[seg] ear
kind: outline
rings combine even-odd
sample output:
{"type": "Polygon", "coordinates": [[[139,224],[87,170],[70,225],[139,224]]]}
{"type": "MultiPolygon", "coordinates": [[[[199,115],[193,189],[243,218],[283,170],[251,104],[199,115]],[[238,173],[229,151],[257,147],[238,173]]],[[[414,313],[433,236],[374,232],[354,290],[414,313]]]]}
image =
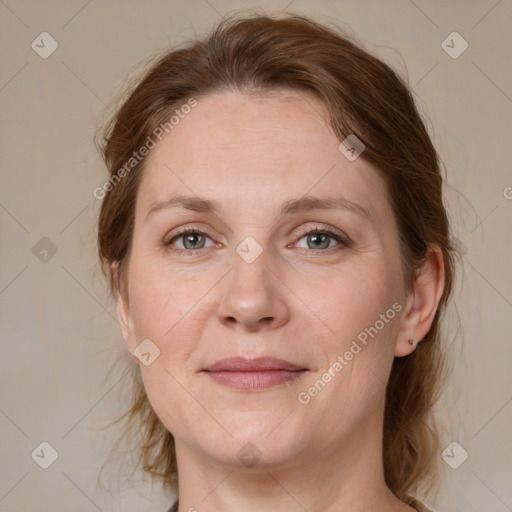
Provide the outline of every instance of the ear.
{"type": "Polygon", "coordinates": [[[443,253],[437,244],[432,244],[428,249],[424,264],[417,272],[413,287],[406,299],[405,309],[395,347],[394,356],[401,357],[408,355],[414,351],[416,346],[409,343],[410,339],[421,341],[428,333],[433,321],[443,292],[445,281],[444,262],[443,253]]]}
{"type": "MultiPolygon", "coordinates": [[[[124,342],[130,353],[132,353],[136,347],[136,341],[128,297],[128,292],[122,287],[119,272],[118,261],[111,264],[110,270],[111,274],[115,277],[113,282],[117,282],[116,299],[117,314],[124,342]]],[[[139,361],[137,357],[132,354],[131,356],[134,361],[138,363],[139,361]]]]}

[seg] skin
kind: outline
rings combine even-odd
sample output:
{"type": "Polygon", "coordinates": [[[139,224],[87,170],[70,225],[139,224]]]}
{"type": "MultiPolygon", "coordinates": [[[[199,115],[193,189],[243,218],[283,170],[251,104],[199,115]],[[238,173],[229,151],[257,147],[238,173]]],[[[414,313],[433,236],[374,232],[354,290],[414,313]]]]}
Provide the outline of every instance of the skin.
{"type": "Polygon", "coordinates": [[[408,356],[414,349],[407,340],[420,340],[428,333],[442,293],[444,274],[441,252],[433,245],[411,291],[404,287],[396,226],[384,182],[377,169],[360,158],[350,162],[338,149],[339,142],[328,125],[324,104],[308,94],[278,90],[258,96],[226,91],[198,98],[198,105],[150,152],[138,192],[132,250],[129,261],[127,294],[116,297],[125,343],[131,352],[145,339],[150,339],[161,353],[149,366],[141,364],[142,378],[153,409],[175,438],[179,473],[180,511],[287,511],[413,511],[411,507],[397,499],[384,483],[381,450],[385,387],[394,357],[408,356]],[[213,381],[202,369],[220,359],[233,356],[255,357],[272,356],[309,368],[298,380],[256,392],[236,390],[213,381]],[[365,329],[373,325],[396,301],[403,307],[308,404],[299,403],[298,394],[309,389],[365,329]],[[280,216],[281,203],[306,196],[343,197],[369,211],[369,219],[346,209],[313,210],[280,216]],[[174,207],[147,214],[153,205],[179,193],[220,201],[217,214],[174,207]],[[250,235],[263,249],[258,258],[248,264],[235,249],[250,235]],[[250,442],[261,458],[249,468],[236,453],[250,442]],[[353,243],[347,247],[332,238],[314,238],[326,228],[349,236],[353,243]],[[187,246],[187,235],[176,238],[176,228],[191,226],[199,231],[187,246]],[[308,236],[299,230],[319,228],[308,236]]]}

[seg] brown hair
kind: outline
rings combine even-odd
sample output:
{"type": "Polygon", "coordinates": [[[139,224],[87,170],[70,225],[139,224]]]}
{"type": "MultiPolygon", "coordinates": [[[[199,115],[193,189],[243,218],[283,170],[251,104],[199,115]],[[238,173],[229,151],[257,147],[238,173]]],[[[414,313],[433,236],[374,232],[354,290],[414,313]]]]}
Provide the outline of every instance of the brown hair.
{"type": "MultiPolygon", "coordinates": [[[[134,151],[143,146],[159,125],[168,121],[173,111],[190,100],[221,90],[238,90],[249,94],[284,88],[313,93],[327,105],[333,130],[340,141],[353,133],[366,145],[361,157],[377,167],[386,181],[389,198],[398,226],[402,265],[408,290],[413,283],[416,271],[423,264],[429,244],[437,244],[442,251],[445,269],[444,291],[430,331],[412,355],[394,360],[387,388],[384,423],[383,460],[386,483],[398,498],[407,500],[410,493],[432,490],[439,450],[439,442],[432,409],[438,397],[440,379],[443,375],[440,321],[452,289],[455,250],[450,241],[448,219],[443,203],[440,161],[414,103],[410,90],[390,67],[363,49],[347,35],[301,16],[288,14],[275,17],[263,15],[233,16],[221,22],[207,38],[190,42],[159,57],[124,101],[107,126],[101,148],[106,165],[112,178],[130,159],[134,151]]],[[[126,269],[130,254],[137,189],[146,159],[142,159],[105,193],[99,219],[98,245],[103,271],[109,276],[112,295],[126,290],[126,269]]],[[[128,417],[123,436],[139,432],[137,466],[170,487],[178,481],[173,436],[158,419],[147,398],[138,367],[133,372],[133,390],[130,409],[116,421],[128,417]]]]}

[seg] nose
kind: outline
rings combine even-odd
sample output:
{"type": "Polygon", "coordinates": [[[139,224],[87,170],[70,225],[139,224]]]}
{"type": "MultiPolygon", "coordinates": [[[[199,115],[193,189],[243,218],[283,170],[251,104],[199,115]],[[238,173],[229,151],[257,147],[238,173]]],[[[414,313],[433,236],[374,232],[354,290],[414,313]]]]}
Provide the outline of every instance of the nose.
{"type": "Polygon", "coordinates": [[[269,258],[264,250],[258,258],[250,263],[246,262],[237,253],[234,257],[233,267],[226,279],[222,296],[217,311],[219,319],[225,326],[243,331],[254,332],[275,329],[285,324],[289,319],[290,313],[286,297],[286,287],[279,275],[279,268],[274,264],[269,265],[269,258]]]}

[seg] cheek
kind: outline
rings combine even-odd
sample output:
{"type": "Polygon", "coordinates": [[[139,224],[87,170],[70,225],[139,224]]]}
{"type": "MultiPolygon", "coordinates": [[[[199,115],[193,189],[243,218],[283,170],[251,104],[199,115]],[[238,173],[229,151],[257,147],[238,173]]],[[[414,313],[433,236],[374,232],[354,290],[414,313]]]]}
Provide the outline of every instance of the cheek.
{"type": "Polygon", "coordinates": [[[315,293],[309,295],[309,300],[315,302],[312,308],[321,312],[321,318],[332,332],[328,336],[316,337],[324,357],[325,364],[301,389],[305,400],[310,399],[310,417],[323,426],[324,431],[340,435],[355,423],[359,423],[383,404],[386,384],[393,361],[393,350],[401,305],[397,300],[398,295],[391,275],[385,273],[381,265],[370,265],[358,271],[342,273],[331,279],[328,285],[315,288],[315,293]]]}
{"type": "MultiPolygon", "coordinates": [[[[361,334],[360,339],[364,340],[365,334],[369,329],[376,326],[380,339],[392,337],[398,314],[392,307],[399,297],[392,275],[385,270],[385,266],[380,263],[368,263],[364,265],[354,265],[350,268],[340,268],[339,272],[333,273],[326,279],[317,280],[314,287],[297,285],[297,295],[306,297],[308,306],[317,313],[319,329],[317,333],[325,335],[327,340],[330,333],[330,352],[337,355],[344,350],[361,334]]],[[[376,332],[371,329],[372,334],[376,332]]]]}
{"type": "Polygon", "coordinates": [[[130,303],[135,335],[138,343],[145,339],[150,339],[158,348],[161,354],[154,364],[157,369],[156,375],[151,374],[153,365],[147,368],[141,367],[152,393],[156,390],[165,391],[172,396],[184,394],[177,381],[172,379],[169,373],[187,387],[189,383],[184,380],[190,378],[197,369],[197,354],[199,345],[204,336],[204,331],[207,321],[213,316],[213,309],[208,294],[219,280],[218,275],[211,272],[185,272],[162,262],[162,258],[148,257],[133,258],[130,270],[130,303]]]}
{"type": "MultiPolygon", "coordinates": [[[[192,424],[198,428],[206,422],[203,412],[186,389],[192,389],[188,381],[187,362],[195,347],[194,340],[200,335],[193,330],[198,327],[189,321],[196,310],[194,306],[205,292],[198,289],[199,284],[172,274],[169,268],[161,264],[157,265],[149,259],[133,259],[130,268],[130,303],[135,335],[139,344],[144,338],[153,341],[160,351],[159,355],[148,367],[140,363],[140,371],[148,399],[154,411],[167,428],[185,439],[192,424]]],[[[205,430],[212,425],[204,425],[205,430]]]]}
{"type": "Polygon", "coordinates": [[[205,282],[195,277],[180,276],[178,272],[161,262],[159,258],[145,257],[133,257],[130,268],[130,297],[131,311],[136,333],[145,337],[153,336],[162,342],[167,332],[170,336],[175,328],[198,303],[204,294],[205,282]]]}
{"type": "Polygon", "coordinates": [[[385,266],[381,262],[344,272],[340,272],[321,288],[315,288],[315,293],[308,296],[316,303],[311,307],[321,312],[322,319],[332,332],[327,336],[317,339],[324,353],[325,366],[314,375],[302,389],[312,401],[309,405],[315,412],[312,416],[317,418],[329,430],[340,433],[348,427],[347,422],[358,421],[381,405],[385,395],[385,387],[393,360],[393,351],[401,306],[393,275],[385,272],[385,266]]]}

